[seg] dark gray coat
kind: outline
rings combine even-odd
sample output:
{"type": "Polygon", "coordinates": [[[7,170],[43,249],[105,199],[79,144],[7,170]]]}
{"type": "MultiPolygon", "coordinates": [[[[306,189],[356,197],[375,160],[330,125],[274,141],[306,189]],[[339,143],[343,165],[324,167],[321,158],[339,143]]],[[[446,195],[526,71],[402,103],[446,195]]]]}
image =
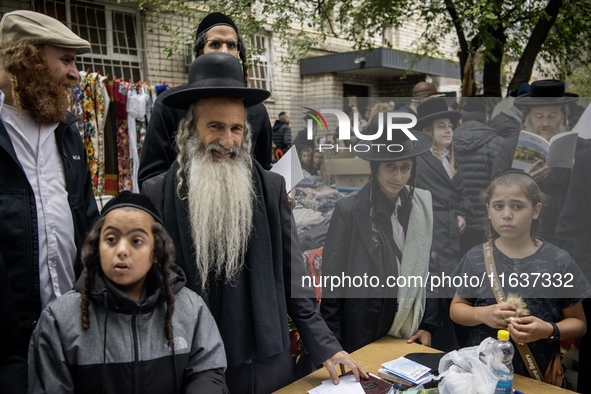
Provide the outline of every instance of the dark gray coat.
{"type": "Polygon", "coordinates": [[[226,363],[224,347],[214,319],[201,297],[184,287],[185,276],[176,266],[170,277],[171,289],[175,295],[175,309],[172,319],[174,342],[174,350],[168,347],[164,331],[166,308],[162,278],[156,269],[151,269],[146,278],[146,296],[139,303],[126,296],[111,282],[100,274],[94,277],[95,286],[89,294],[91,301],[88,309],[90,327],[84,331],[81,322],[81,280],[76,284],[75,289],[65,294],[45,309],[33,334],[29,350],[29,393],[173,393],[188,392],[227,393],[224,374],[226,363]]]}
{"type": "Polygon", "coordinates": [[[492,166],[500,144],[504,139],[496,133],[494,129],[476,121],[468,121],[459,126],[454,132],[453,142],[454,146],[455,162],[462,174],[466,194],[472,205],[472,212],[466,217],[467,223],[466,233],[476,232],[480,235],[484,234],[483,219],[486,211],[485,206],[480,200],[480,193],[488,187],[492,170],[492,166]]]}

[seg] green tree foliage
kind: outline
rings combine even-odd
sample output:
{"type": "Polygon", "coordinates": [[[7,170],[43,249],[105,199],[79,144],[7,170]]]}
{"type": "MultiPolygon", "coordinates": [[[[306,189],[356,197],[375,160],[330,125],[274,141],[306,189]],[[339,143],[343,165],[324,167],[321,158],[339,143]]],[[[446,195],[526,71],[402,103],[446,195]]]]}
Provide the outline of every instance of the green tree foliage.
{"type": "MultiPolygon", "coordinates": [[[[247,38],[260,31],[266,24],[279,38],[289,54],[281,59],[286,64],[296,62],[325,40],[328,35],[343,38],[354,42],[354,50],[372,50],[374,45],[372,39],[383,37],[386,29],[404,29],[407,21],[418,21],[424,29],[422,34],[415,42],[417,54],[424,56],[441,56],[441,37],[453,33],[457,38],[459,62],[463,71],[471,49],[477,52],[477,65],[483,72],[485,96],[500,96],[504,68],[510,60],[517,64],[509,81],[509,91],[517,90],[522,83],[529,81],[537,60],[543,59],[550,68],[549,74],[566,75],[572,72],[571,65],[583,60],[588,52],[591,32],[591,0],[394,0],[235,0],[179,1],[139,0],[140,8],[153,10],[157,15],[162,12],[188,17],[191,22],[173,29],[174,42],[168,53],[192,41],[199,22],[206,12],[220,11],[232,16],[238,25],[242,35],[247,38]]],[[[381,44],[390,47],[391,43],[384,39],[381,44]]],[[[251,49],[251,56],[256,55],[258,49],[251,49]]]]}

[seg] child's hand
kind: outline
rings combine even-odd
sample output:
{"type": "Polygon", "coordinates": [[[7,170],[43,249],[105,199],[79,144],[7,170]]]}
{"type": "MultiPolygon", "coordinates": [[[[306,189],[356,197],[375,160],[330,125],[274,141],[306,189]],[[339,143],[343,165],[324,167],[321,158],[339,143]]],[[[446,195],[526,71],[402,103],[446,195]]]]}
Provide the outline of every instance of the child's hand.
{"type": "Polygon", "coordinates": [[[549,323],[534,316],[528,316],[516,319],[508,325],[508,330],[513,340],[517,343],[528,343],[536,341],[540,339],[547,339],[553,334],[553,328],[549,323]]]}
{"type": "Polygon", "coordinates": [[[497,329],[504,329],[508,327],[508,323],[505,319],[516,316],[515,309],[516,311],[516,307],[510,304],[506,303],[496,304],[485,307],[475,308],[479,316],[479,320],[484,324],[492,328],[497,329]]]}

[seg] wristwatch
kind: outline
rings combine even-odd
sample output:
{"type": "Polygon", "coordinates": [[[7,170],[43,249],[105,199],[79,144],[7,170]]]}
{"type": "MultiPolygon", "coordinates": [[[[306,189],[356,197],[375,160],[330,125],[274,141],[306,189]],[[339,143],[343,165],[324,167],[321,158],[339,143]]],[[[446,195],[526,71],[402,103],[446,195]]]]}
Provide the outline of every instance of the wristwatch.
{"type": "Polygon", "coordinates": [[[547,342],[550,344],[555,344],[559,343],[560,339],[560,331],[557,325],[553,322],[549,322],[552,326],[553,328],[553,332],[551,336],[547,339],[547,342]]]}

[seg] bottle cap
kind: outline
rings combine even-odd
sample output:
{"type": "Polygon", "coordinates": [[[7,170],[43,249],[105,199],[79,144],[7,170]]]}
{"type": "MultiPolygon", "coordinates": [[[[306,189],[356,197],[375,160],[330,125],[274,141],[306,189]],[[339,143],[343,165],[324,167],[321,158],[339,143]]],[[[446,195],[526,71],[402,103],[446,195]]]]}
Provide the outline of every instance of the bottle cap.
{"type": "Polygon", "coordinates": [[[498,339],[503,340],[509,340],[510,336],[509,332],[506,330],[498,330],[497,337],[498,339]]]}

